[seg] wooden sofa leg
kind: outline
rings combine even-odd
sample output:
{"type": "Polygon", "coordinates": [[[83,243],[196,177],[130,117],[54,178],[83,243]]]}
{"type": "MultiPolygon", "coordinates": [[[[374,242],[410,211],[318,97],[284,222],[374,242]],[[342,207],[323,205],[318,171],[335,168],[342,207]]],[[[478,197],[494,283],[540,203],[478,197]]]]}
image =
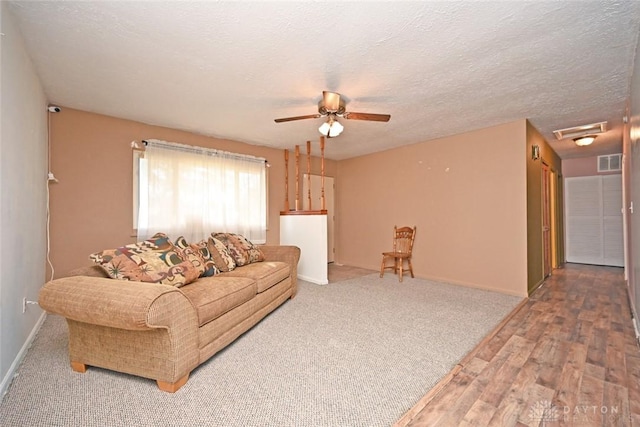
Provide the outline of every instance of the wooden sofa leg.
{"type": "Polygon", "coordinates": [[[159,388],[163,391],[170,393],[174,393],[183,386],[187,382],[189,377],[189,372],[185,376],[179,379],[175,383],[170,383],[158,380],[157,379],[157,384],[159,388]]]}
{"type": "Polygon", "coordinates": [[[71,367],[73,371],[81,373],[85,373],[87,369],[87,365],[83,363],[71,361],[71,367]]]}

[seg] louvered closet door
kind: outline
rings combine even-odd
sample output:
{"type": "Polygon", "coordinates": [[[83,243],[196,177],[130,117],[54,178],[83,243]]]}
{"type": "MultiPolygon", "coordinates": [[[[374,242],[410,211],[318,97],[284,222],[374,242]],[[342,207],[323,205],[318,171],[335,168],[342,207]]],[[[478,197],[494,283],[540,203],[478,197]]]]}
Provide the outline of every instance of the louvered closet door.
{"type": "Polygon", "coordinates": [[[604,175],[597,176],[566,178],[565,183],[566,243],[566,252],[567,262],[615,266],[624,267],[622,207],[622,186],[621,175],[604,175]]]}

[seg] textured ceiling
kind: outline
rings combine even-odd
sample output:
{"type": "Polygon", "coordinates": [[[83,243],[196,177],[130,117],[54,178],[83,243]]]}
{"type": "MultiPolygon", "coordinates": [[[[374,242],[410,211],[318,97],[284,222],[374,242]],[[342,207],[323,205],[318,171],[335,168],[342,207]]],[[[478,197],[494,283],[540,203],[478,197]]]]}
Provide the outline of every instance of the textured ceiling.
{"type": "Polygon", "coordinates": [[[338,160],[526,118],[542,133],[562,158],[611,153],[620,151],[622,120],[629,95],[633,61],[640,28],[640,1],[520,2],[239,2],[11,1],[10,8],[16,18],[49,100],[54,104],[260,145],[288,148],[318,140],[322,118],[275,124],[273,119],[315,113],[323,90],[340,92],[347,100],[347,111],[391,114],[389,123],[343,120],[344,134],[327,142],[326,157],[338,160]],[[552,130],[607,120],[610,130],[589,147],[577,149],[571,140],[556,141],[552,130]]]}

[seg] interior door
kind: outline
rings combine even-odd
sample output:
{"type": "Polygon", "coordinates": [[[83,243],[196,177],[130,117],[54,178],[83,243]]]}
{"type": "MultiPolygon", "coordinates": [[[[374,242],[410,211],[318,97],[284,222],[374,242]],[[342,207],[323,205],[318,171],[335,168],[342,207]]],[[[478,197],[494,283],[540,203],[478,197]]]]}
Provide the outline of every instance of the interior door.
{"type": "Polygon", "coordinates": [[[566,246],[566,254],[567,262],[624,267],[624,254],[622,208],[622,184],[621,175],[615,175],[607,175],[565,178],[566,246]]]}
{"type": "MultiPolygon", "coordinates": [[[[334,256],[335,252],[334,243],[334,223],[335,219],[334,208],[334,178],[325,176],[324,181],[325,206],[327,211],[327,259],[329,263],[334,262],[334,256]]],[[[303,210],[321,210],[322,183],[322,177],[319,175],[311,175],[309,180],[308,175],[304,173],[303,180],[303,210]],[[311,182],[311,205],[309,208],[308,195],[309,181],[311,182]]]]}

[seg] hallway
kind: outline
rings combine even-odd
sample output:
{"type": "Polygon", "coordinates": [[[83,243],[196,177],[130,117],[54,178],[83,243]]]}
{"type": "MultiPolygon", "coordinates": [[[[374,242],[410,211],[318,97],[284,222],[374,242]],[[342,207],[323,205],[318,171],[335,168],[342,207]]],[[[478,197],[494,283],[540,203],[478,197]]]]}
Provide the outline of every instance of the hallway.
{"type": "Polygon", "coordinates": [[[556,426],[640,426],[640,352],[634,331],[622,268],[567,264],[563,268],[557,269],[538,290],[473,351],[444,379],[395,425],[400,426],[556,426]]]}

